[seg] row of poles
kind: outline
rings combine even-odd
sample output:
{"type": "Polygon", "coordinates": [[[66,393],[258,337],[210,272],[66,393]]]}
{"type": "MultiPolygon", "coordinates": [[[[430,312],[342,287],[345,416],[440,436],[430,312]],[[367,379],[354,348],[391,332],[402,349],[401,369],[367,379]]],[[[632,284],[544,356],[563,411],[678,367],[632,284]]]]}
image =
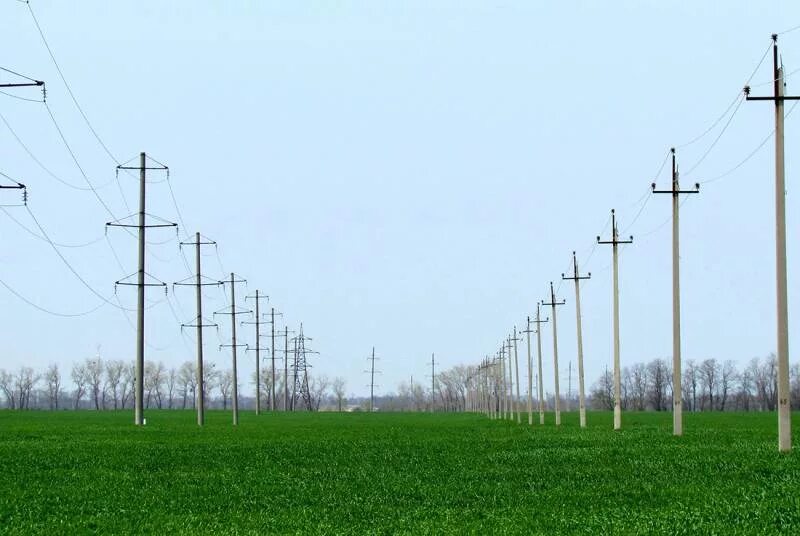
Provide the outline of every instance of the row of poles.
{"type": "MultiPolygon", "coordinates": [[[[749,101],[773,101],[775,108],[775,219],[777,322],[777,347],[778,447],[781,452],[791,451],[791,419],[789,398],[788,313],[785,205],[784,128],[784,101],[789,100],[800,100],[800,96],[785,96],[784,69],[779,63],[777,34],[772,34],[774,96],[751,96],[749,85],[744,88],[745,99],[749,101]]],[[[478,397],[479,408],[492,418],[502,417],[521,421],[519,407],[519,368],[517,352],[517,330],[514,326],[513,334],[507,336],[494,358],[484,358],[479,365],[478,397]]],[[[692,189],[684,190],[680,188],[674,147],[671,151],[672,163],[672,180],[670,189],[658,190],[655,183],[651,184],[653,194],[667,194],[672,196],[672,239],[673,387],[673,435],[683,436],[680,304],[680,270],[679,195],[699,193],[699,182],[692,189]]],[[[532,392],[533,387],[530,334],[537,333],[539,422],[544,425],[544,412],[541,343],[541,324],[550,321],[552,325],[555,400],[554,405],[556,426],[561,424],[556,307],[566,302],[557,300],[551,281],[549,302],[543,301],[537,305],[535,320],[527,319],[527,329],[523,330],[528,340],[528,422],[533,425],[532,392]],[[541,320],[540,306],[551,306],[551,318],[541,320]]],[[[598,235],[597,244],[612,245],[613,325],[613,376],[614,406],[613,429],[622,429],[618,266],[619,246],[633,243],[633,236],[620,240],[614,209],[611,213],[612,228],[610,240],[603,240],[598,235]]],[[[577,257],[573,251],[573,274],[569,276],[562,274],[562,279],[574,281],[575,290],[580,427],[586,427],[583,350],[580,304],[580,281],[591,277],[591,273],[580,276],[577,257]]]]}

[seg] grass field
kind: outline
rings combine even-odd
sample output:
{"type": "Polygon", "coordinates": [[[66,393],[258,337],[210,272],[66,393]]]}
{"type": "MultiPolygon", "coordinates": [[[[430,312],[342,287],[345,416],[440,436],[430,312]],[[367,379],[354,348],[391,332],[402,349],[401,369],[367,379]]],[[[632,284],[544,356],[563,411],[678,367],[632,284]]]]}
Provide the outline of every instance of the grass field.
{"type": "MultiPolygon", "coordinates": [[[[562,428],[520,425],[467,414],[243,414],[239,428],[231,427],[228,413],[210,412],[206,428],[197,429],[192,412],[148,411],[148,426],[136,430],[130,412],[0,412],[0,531],[15,533],[158,533],[435,534],[452,533],[501,534],[611,533],[718,534],[800,534],[800,453],[778,454],[775,414],[687,414],[685,438],[670,436],[671,414],[625,414],[623,432],[612,432],[610,413],[590,413],[588,430],[577,428],[577,414],[566,414],[562,428]]],[[[800,416],[794,415],[794,430],[800,427],[800,416]]]]}

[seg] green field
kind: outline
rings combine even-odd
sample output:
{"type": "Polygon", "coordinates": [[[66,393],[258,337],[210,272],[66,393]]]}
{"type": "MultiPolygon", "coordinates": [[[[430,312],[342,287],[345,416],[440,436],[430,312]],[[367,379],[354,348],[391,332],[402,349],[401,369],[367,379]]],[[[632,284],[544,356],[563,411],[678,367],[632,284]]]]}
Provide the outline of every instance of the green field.
{"type": "MultiPolygon", "coordinates": [[[[239,428],[231,427],[228,413],[210,412],[206,428],[195,427],[191,411],[149,411],[147,427],[135,429],[129,412],[0,412],[0,531],[15,533],[169,533],[420,534],[467,533],[483,534],[632,533],[800,534],[800,453],[777,453],[775,414],[686,414],[686,437],[670,436],[671,414],[625,414],[623,432],[612,432],[610,413],[590,413],[588,430],[577,428],[577,414],[566,414],[562,428],[520,425],[469,414],[243,414],[239,428]]],[[[800,417],[794,415],[794,430],[800,428],[800,417]]]]}

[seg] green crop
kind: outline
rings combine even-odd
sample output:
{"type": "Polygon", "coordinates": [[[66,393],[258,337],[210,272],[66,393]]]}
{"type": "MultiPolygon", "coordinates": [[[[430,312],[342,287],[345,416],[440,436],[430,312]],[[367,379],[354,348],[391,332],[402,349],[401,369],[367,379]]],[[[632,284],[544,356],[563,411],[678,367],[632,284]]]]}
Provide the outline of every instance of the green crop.
{"type": "Polygon", "coordinates": [[[242,414],[239,428],[231,427],[229,413],[208,412],[206,428],[198,428],[190,411],[148,411],[146,427],[134,428],[130,412],[1,412],[0,422],[0,531],[14,533],[98,533],[479,534],[800,534],[800,455],[777,453],[776,414],[686,414],[684,438],[671,437],[671,414],[627,413],[622,431],[611,430],[611,413],[589,413],[589,429],[578,429],[576,413],[564,414],[564,426],[527,426],[471,414],[242,414]]]}

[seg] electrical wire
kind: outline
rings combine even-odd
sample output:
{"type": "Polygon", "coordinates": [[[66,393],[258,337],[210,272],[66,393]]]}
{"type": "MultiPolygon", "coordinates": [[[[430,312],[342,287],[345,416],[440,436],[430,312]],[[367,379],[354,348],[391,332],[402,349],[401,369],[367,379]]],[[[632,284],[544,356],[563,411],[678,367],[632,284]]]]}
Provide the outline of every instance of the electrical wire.
{"type": "Polygon", "coordinates": [[[20,96],[4,91],[0,90],[0,94],[2,94],[8,97],[9,97],[20,100],[35,103],[43,103],[44,101],[45,100],[34,99],[20,96]]]}
{"type": "MultiPolygon", "coordinates": [[[[57,181],[70,188],[81,191],[91,191],[90,187],[77,186],[61,178],[53,172],[38,159],[16,133],[2,113],[0,113],[0,118],[17,142],[37,165],[50,176],[57,181]]],[[[110,180],[102,185],[94,187],[98,190],[107,187],[114,180],[110,180]]]]}
{"type": "Polygon", "coordinates": [[[89,310],[77,313],[65,313],[51,310],[40,306],[24,296],[14,289],[0,278],[0,284],[4,287],[11,293],[19,299],[30,306],[40,311],[50,315],[65,318],[73,318],[86,316],[95,312],[107,304],[103,301],[97,306],[89,310]]]}
{"type": "MultiPolygon", "coordinates": [[[[15,223],[31,235],[40,240],[47,242],[47,238],[37,233],[25,225],[17,219],[7,210],[3,207],[0,207],[0,210],[15,223]]],[[[81,248],[90,246],[104,239],[104,235],[84,243],[72,244],[63,243],[52,241],[56,246],[66,248],[81,248]]]]}
{"type": "Polygon", "coordinates": [[[704,161],[719,141],[726,131],[741,105],[745,100],[744,95],[741,93],[738,103],[720,132],[712,143],[697,162],[686,172],[686,177],[691,176],[691,173],[704,161]]]}
{"type": "Polygon", "coordinates": [[[26,205],[25,207],[31,217],[42,235],[47,241],[53,250],[65,265],[80,282],[93,294],[108,304],[123,310],[132,311],[134,309],[127,309],[112,302],[93,288],[74,268],[67,260],[46,232],[30,209],[30,207],[26,205]]]}

